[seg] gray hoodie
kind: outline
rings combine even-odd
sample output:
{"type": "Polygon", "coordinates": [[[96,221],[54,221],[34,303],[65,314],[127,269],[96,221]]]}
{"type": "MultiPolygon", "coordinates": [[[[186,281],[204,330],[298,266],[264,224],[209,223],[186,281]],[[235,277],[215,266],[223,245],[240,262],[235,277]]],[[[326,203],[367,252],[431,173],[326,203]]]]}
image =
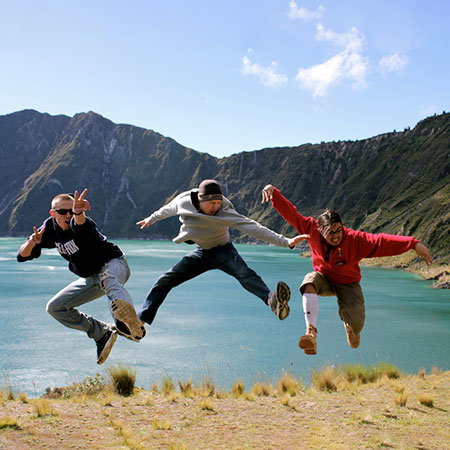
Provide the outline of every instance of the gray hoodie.
{"type": "Polygon", "coordinates": [[[230,201],[224,196],[220,208],[214,216],[208,215],[198,211],[192,202],[191,193],[196,196],[197,188],[180,194],[171,201],[149,216],[147,224],[151,225],[156,222],[172,216],[178,215],[179,219],[182,224],[178,235],[172,241],[178,243],[189,241],[193,241],[200,247],[207,250],[217,246],[224,245],[230,241],[229,227],[233,227],[248,235],[260,240],[282,247],[289,247],[288,239],[261,225],[257,222],[237,212],[230,201]]]}

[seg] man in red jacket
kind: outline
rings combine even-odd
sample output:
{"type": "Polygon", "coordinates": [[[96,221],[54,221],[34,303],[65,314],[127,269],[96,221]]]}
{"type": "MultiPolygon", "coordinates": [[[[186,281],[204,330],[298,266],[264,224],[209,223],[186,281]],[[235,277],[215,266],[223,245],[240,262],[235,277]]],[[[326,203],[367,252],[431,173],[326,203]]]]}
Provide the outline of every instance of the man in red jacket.
{"type": "Polygon", "coordinates": [[[271,200],[273,206],[281,216],[301,234],[309,234],[308,240],[312,253],[312,262],[314,271],[307,274],[300,287],[306,324],[306,333],[300,338],[299,345],[307,354],[317,354],[317,334],[318,296],[337,296],[340,317],[344,324],[349,345],[356,349],[360,343],[360,334],[364,325],[365,315],[364,297],[359,283],[361,276],[359,262],[365,258],[399,255],[411,249],[415,250],[418,256],[424,258],[427,265],[432,263],[428,248],[412,237],[383,234],[375,234],[358,231],[344,227],[338,213],[332,210],[326,210],[316,219],[302,216],[293,204],[282,195],[278,189],[269,184],[262,190],[262,204],[271,200]]]}

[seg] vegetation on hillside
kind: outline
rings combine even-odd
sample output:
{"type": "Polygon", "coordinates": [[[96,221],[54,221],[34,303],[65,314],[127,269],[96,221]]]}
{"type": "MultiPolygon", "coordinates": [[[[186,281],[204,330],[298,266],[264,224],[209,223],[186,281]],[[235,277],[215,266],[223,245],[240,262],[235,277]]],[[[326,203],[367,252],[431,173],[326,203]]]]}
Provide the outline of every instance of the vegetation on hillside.
{"type": "Polygon", "coordinates": [[[261,189],[268,183],[275,185],[303,214],[316,216],[323,208],[330,207],[339,211],[346,225],[372,232],[414,235],[430,248],[437,264],[450,264],[450,113],[445,113],[424,119],[412,129],[384,134],[363,140],[308,144],[286,148],[272,148],[240,153],[221,159],[185,147],[171,139],[153,131],[127,125],[118,125],[92,112],[78,114],[71,118],[64,116],[51,116],[28,110],[0,117],[0,175],[3,181],[0,187],[0,234],[25,236],[47,216],[50,200],[55,194],[88,187],[91,215],[104,233],[111,237],[169,239],[175,236],[180,223],[174,218],[154,225],[145,233],[134,224],[182,191],[196,187],[203,178],[216,178],[222,183],[225,193],[239,210],[273,229],[290,235],[294,232],[269,205],[261,206],[261,189]]]}

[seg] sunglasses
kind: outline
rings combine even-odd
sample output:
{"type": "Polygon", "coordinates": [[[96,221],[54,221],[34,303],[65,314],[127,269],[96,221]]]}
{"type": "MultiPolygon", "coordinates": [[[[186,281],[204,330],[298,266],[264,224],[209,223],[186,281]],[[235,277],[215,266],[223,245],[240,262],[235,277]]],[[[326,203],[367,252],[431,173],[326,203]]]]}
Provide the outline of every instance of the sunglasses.
{"type": "Polygon", "coordinates": [[[53,209],[53,211],[54,211],[61,215],[67,215],[65,214],[70,213],[72,215],[74,214],[72,209],[65,209],[61,208],[63,209],[53,209]]]}

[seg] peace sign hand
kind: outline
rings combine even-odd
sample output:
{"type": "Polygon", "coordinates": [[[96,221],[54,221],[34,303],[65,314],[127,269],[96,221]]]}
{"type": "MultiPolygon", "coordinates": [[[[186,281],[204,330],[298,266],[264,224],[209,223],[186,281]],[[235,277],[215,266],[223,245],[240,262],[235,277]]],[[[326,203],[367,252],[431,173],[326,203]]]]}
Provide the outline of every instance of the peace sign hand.
{"type": "Polygon", "coordinates": [[[77,191],[74,192],[74,199],[73,206],[72,211],[73,209],[74,214],[79,214],[90,210],[90,206],[89,202],[85,198],[85,197],[87,193],[87,189],[85,188],[79,196],[77,191]]]}
{"type": "Polygon", "coordinates": [[[42,230],[38,230],[34,225],[33,228],[33,234],[29,237],[28,241],[32,243],[34,245],[40,244],[42,240],[42,236],[45,230],[45,226],[40,229],[42,230]]]}

